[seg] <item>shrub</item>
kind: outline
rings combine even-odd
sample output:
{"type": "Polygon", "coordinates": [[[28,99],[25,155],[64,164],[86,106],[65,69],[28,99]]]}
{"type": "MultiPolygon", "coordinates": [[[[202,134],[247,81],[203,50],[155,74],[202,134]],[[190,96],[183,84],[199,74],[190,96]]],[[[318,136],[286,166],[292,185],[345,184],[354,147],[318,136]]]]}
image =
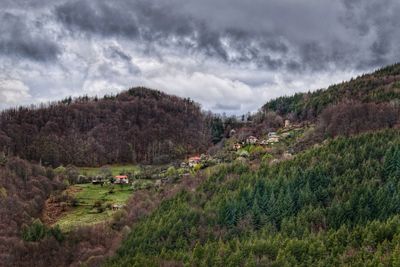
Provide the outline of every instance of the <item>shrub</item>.
{"type": "Polygon", "coordinates": [[[166,172],[166,175],[169,176],[174,176],[178,174],[178,173],[174,166],[172,166],[168,168],[166,172]]]}
{"type": "Polygon", "coordinates": [[[58,242],[60,242],[64,241],[65,237],[60,228],[57,224],[55,227],[49,229],[48,234],[49,235],[53,236],[58,242]]]}
{"type": "Polygon", "coordinates": [[[266,153],[262,158],[263,163],[264,162],[267,162],[271,160],[272,158],[273,160],[273,156],[270,154],[266,153]]]}
{"type": "Polygon", "coordinates": [[[71,207],[75,207],[79,206],[79,202],[78,199],[72,197],[70,200],[70,205],[71,207]]]}
{"type": "Polygon", "coordinates": [[[97,200],[97,202],[96,200],[93,206],[95,208],[101,207],[103,203],[101,200],[97,200]]]}
{"type": "Polygon", "coordinates": [[[73,165],[69,165],[66,169],[66,173],[65,173],[70,184],[74,184],[78,183],[79,174],[79,170],[74,166],[73,165]]]}
{"type": "Polygon", "coordinates": [[[241,151],[240,149],[237,153],[238,156],[241,157],[248,158],[250,156],[249,152],[243,149],[241,151]]]}
{"type": "Polygon", "coordinates": [[[97,213],[101,213],[105,211],[105,206],[102,204],[104,204],[103,201],[99,200],[96,200],[93,206],[94,210],[95,209],[97,213]]]}
{"type": "Polygon", "coordinates": [[[29,226],[24,226],[22,232],[22,236],[23,240],[30,242],[35,242],[40,240],[44,238],[47,234],[47,229],[45,225],[38,219],[36,220],[34,220],[32,224],[29,226]]]}
{"type": "Polygon", "coordinates": [[[27,225],[24,226],[22,232],[22,238],[24,241],[31,242],[36,242],[41,240],[45,238],[46,237],[53,236],[58,242],[62,242],[65,238],[65,237],[58,225],[54,227],[50,228],[49,228],[45,225],[38,219],[37,219],[33,221],[31,225],[27,226],[27,225]]]}
{"type": "Polygon", "coordinates": [[[4,187],[0,187],[0,198],[6,198],[7,196],[7,191],[4,187]]]}
{"type": "Polygon", "coordinates": [[[203,165],[201,164],[196,164],[193,168],[194,172],[198,172],[201,168],[202,170],[203,165]]]}
{"type": "Polygon", "coordinates": [[[149,181],[135,181],[132,186],[133,191],[134,190],[139,190],[148,189],[152,187],[153,187],[153,183],[149,181]]]}
{"type": "Polygon", "coordinates": [[[61,165],[62,166],[60,166],[55,169],[54,168],[54,173],[58,176],[64,176],[66,172],[66,168],[61,165]]]}
{"type": "Polygon", "coordinates": [[[100,175],[105,178],[108,179],[106,178],[110,179],[113,178],[112,172],[110,168],[107,166],[102,166],[99,171],[99,175],[100,175]]]}
{"type": "Polygon", "coordinates": [[[114,187],[111,186],[108,192],[110,194],[114,194],[115,190],[114,192],[114,187]]]}
{"type": "Polygon", "coordinates": [[[4,152],[1,151],[0,154],[0,166],[5,166],[7,162],[7,158],[4,153],[4,152]]]}

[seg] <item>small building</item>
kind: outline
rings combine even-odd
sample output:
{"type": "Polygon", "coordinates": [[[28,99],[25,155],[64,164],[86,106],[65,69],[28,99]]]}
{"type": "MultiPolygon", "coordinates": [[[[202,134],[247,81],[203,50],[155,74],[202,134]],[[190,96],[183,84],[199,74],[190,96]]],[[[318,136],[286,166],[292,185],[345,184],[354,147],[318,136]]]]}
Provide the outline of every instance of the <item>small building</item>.
{"type": "Polygon", "coordinates": [[[189,167],[193,167],[198,164],[201,163],[201,157],[199,156],[193,156],[195,157],[191,157],[188,159],[189,167]]]}
{"type": "Polygon", "coordinates": [[[258,140],[257,138],[253,136],[249,136],[246,140],[246,144],[254,145],[255,144],[259,141],[258,140]]]}
{"type": "Polygon", "coordinates": [[[269,132],[268,134],[268,138],[275,137],[277,137],[277,133],[275,132],[269,132]]]}
{"type": "Polygon", "coordinates": [[[267,141],[268,144],[272,144],[280,142],[279,141],[279,137],[277,136],[272,136],[274,137],[269,137],[267,141]]]}
{"type": "Polygon", "coordinates": [[[105,182],[103,177],[101,176],[96,176],[91,179],[92,184],[104,184],[104,182],[105,182]]]}
{"type": "Polygon", "coordinates": [[[264,145],[262,146],[267,145],[270,144],[267,142],[269,141],[264,139],[260,141],[260,145],[264,145]]]}
{"type": "Polygon", "coordinates": [[[128,176],[124,175],[118,175],[114,177],[115,179],[114,183],[117,184],[128,184],[129,182],[128,176]]]}
{"type": "Polygon", "coordinates": [[[292,136],[293,135],[289,132],[284,132],[286,133],[282,133],[281,136],[283,138],[287,138],[292,136]]]}

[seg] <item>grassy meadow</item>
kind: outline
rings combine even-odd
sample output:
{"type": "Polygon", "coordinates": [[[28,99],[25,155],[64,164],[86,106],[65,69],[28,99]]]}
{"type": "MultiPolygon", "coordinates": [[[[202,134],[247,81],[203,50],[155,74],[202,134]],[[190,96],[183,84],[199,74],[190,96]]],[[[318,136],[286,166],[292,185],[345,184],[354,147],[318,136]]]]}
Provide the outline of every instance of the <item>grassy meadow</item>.
{"type": "MultiPolygon", "coordinates": [[[[109,167],[111,171],[113,176],[118,175],[122,173],[137,173],[141,170],[140,169],[137,165],[111,165],[107,167],[109,167]]],[[[101,168],[102,167],[81,167],[80,166],[79,171],[81,175],[90,176],[94,176],[98,174],[101,168]]]]}
{"type": "Polygon", "coordinates": [[[125,204],[133,192],[130,185],[113,185],[113,193],[110,193],[111,186],[105,185],[104,186],[89,184],[72,185],[68,190],[72,196],[74,196],[78,201],[79,205],[73,208],[64,215],[55,225],[59,225],[62,230],[67,231],[75,227],[85,225],[95,224],[109,219],[115,211],[106,208],[103,212],[99,213],[93,207],[98,200],[105,206],[108,204],[125,204]]]}

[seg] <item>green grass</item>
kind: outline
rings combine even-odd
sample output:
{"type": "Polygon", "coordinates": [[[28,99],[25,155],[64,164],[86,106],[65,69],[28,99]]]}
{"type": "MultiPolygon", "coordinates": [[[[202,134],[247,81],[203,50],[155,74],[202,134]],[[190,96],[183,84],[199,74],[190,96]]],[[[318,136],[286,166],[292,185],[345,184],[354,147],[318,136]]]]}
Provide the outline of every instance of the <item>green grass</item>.
{"type": "MultiPolygon", "coordinates": [[[[137,165],[110,165],[109,168],[111,169],[113,176],[118,175],[122,173],[129,172],[133,173],[137,173],[141,170],[140,169],[137,165]]],[[[94,176],[98,174],[101,168],[102,167],[81,167],[80,166],[79,171],[81,175],[90,176],[94,176]]]]}
{"type": "Polygon", "coordinates": [[[113,204],[125,204],[133,192],[128,185],[121,186],[116,184],[114,187],[114,193],[110,194],[109,191],[110,187],[90,184],[84,184],[80,185],[75,185],[71,187],[71,190],[81,190],[73,194],[79,202],[79,206],[72,209],[66,214],[55,224],[60,226],[61,230],[67,231],[79,226],[94,224],[108,220],[115,212],[108,209],[101,213],[94,212],[93,207],[94,203],[99,200],[106,204],[108,203],[113,204]]]}

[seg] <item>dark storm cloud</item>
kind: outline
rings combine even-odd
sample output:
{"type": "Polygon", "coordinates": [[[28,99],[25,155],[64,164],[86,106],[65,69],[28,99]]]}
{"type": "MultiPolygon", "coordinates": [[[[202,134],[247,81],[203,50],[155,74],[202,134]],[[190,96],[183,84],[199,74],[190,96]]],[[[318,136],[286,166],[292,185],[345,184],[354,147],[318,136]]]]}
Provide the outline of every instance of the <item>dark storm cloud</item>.
{"type": "Polygon", "coordinates": [[[254,108],[267,98],[302,90],[319,88],[400,60],[400,30],[400,2],[396,0],[342,0],[336,1],[302,0],[106,0],[0,0],[0,79],[5,77],[10,80],[5,84],[10,88],[7,92],[22,91],[34,96],[39,95],[46,99],[48,88],[55,88],[51,96],[58,96],[61,89],[64,95],[79,94],[83,91],[93,94],[107,91],[103,88],[123,88],[132,83],[153,87],[176,88],[179,95],[194,97],[205,106],[220,110],[234,111],[254,108]],[[43,71],[43,62],[52,66],[51,71],[43,71]]]}
{"type": "Polygon", "coordinates": [[[65,25],[74,30],[77,29],[86,32],[91,32],[106,35],[125,35],[131,37],[135,37],[138,33],[138,28],[137,28],[133,10],[124,8],[125,4],[121,2],[120,5],[114,5],[114,1],[78,1],[74,2],[68,2],[56,8],[56,14],[59,20],[65,25]]]}
{"type": "Polygon", "coordinates": [[[18,16],[8,12],[0,13],[0,54],[9,57],[14,57],[33,60],[36,61],[51,61],[55,60],[61,51],[60,47],[46,35],[42,33],[42,34],[35,33],[36,30],[41,28],[40,22],[36,21],[32,23],[25,20],[23,16],[18,16]]]}
{"type": "Polygon", "coordinates": [[[104,36],[113,36],[117,35],[140,42],[150,43],[180,49],[185,49],[193,53],[201,53],[209,57],[217,58],[228,63],[251,63],[258,67],[273,70],[285,69],[289,70],[322,70],[333,64],[338,67],[351,67],[350,63],[361,62],[369,67],[389,62],[388,56],[391,51],[393,42],[399,41],[399,34],[390,37],[395,25],[385,25],[385,17],[397,14],[387,10],[398,10],[399,5],[396,1],[384,0],[385,6],[376,0],[367,1],[353,0],[333,3],[313,0],[300,2],[291,0],[262,1],[258,0],[245,1],[233,0],[205,1],[184,0],[154,1],[143,0],[129,1],[125,0],[109,1],[69,1],[55,8],[55,13],[59,21],[71,30],[79,30],[87,34],[96,34],[104,36]],[[369,44],[364,53],[357,53],[360,38],[369,44]]]}

